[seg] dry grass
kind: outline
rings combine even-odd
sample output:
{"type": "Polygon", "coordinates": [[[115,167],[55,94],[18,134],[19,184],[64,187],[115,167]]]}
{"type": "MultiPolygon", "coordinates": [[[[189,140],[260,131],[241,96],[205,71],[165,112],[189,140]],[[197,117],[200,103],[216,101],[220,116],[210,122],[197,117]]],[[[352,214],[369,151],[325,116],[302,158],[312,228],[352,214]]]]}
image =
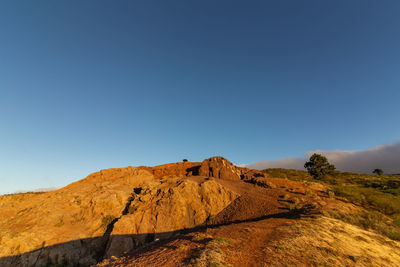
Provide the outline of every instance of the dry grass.
{"type": "MultiPolygon", "coordinates": [[[[306,171],[302,171],[286,169],[268,169],[263,171],[267,173],[272,177],[285,178],[298,181],[301,180],[306,182],[307,185],[315,184],[315,182],[322,183],[327,189],[328,196],[331,198],[338,196],[344,197],[354,204],[360,205],[365,208],[364,212],[357,214],[330,214],[330,216],[361,227],[365,229],[373,229],[395,240],[400,240],[400,176],[396,175],[384,175],[380,176],[374,175],[343,172],[337,172],[333,175],[328,176],[321,180],[314,180],[306,171]]],[[[295,209],[297,204],[288,207],[295,209]]],[[[305,195],[310,195],[310,191],[306,191],[305,195]]]]}
{"type": "Polygon", "coordinates": [[[197,257],[193,259],[192,260],[190,264],[191,266],[200,267],[210,267],[225,266],[226,264],[224,257],[223,252],[221,249],[221,247],[231,243],[231,240],[226,238],[221,237],[217,237],[209,241],[205,248],[202,250],[198,257],[197,257]]]}
{"type": "Polygon", "coordinates": [[[400,230],[398,225],[396,225],[398,221],[393,221],[391,218],[384,216],[380,213],[375,211],[369,211],[365,210],[360,212],[351,214],[345,213],[333,212],[329,212],[328,215],[333,218],[338,219],[343,221],[360,227],[366,230],[370,230],[372,229],[394,240],[400,240],[400,230]]]}
{"type": "Polygon", "coordinates": [[[311,220],[301,220],[295,223],[285,227],[284,231],[288,233],[288,238],[281,240],[275,244],[271,244],[266,250],[272,260],[270,266],[377,266],[400,266],[400,242],[393,241],[381,235],[364,230],[360,228],[335,219],[324,217],[311,220]]]}

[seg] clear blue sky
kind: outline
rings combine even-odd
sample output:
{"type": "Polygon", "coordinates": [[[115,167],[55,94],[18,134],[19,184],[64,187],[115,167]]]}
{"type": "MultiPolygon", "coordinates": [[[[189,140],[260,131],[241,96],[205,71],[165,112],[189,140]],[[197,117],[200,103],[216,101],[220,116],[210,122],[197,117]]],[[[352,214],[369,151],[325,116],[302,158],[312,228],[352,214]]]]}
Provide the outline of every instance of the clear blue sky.
{"type": "Polygon", "coordinates": [[[43,187],[64,185],[103,168],[159,164],[180,161],[185,157],[195,162],[214,155],[221,155],[238,164],[303,155],[308,150],[363,149],[386,143],[392,143],[400,139],[400,1],[345,0],[341,1],[210,1],[10,1],[0,2],[0,193],[43,187]]]}

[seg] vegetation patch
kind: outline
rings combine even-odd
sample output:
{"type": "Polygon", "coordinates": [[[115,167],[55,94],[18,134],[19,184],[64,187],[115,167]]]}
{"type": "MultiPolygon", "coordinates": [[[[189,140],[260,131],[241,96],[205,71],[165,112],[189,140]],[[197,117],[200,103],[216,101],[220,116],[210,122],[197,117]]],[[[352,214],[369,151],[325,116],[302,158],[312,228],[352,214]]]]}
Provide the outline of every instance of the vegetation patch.
{"type": "Polygon", "coordinates": [[[368,230],[372,229],[394,240],[400,240],[400,229],[399,225],[396,225],[397,221],[393,221],[389,218],[376,211],[364,211],[358,213],[346,214],[335,212],[329,212],[328,215],[333,218],[338,219],[351,224],[356,225],[364,229],[368,230]]]}
{"type": "Polygon", "coordinates": [[[296,181],[302,181],[306,180],[310,181],[314,179],[312,177],[308,172],[304,171],[291,169],[273,168],[269,168],[271,169],[266,169],[262,171],[266,173],[267,173],[268,177],[277,178],[285,178],[296,181]]]}
{"type": "Polygon", "coordinates": [[[231,240],[223,237],[216,237],[211,240],[206,246],[204,250],[202,250],[198,257],[194,259],[192,259],[191,264],[191,266],[202,267],[220,266],[224,266],[226,265],[221,247],[227,244],[231,243],[231,240]]]}
{"type": "MultiPolygon", "coordinates": [[[[331,199],[337,196],[344,197],[351,202],[357,205],[364,207],[366,211],[356,214],[330,214],[330,216],[361,227],[365,229],[372,229],[395,240],[400,240],[400,175],[385,175],[379,170],[374,170],[377,175],[346,172],[337,171],[323,157],[315,156],[306,164],[310,172],[297,170],[283,169],[267,169],[262,171],[274,178],[285,178],[296,181],[317,182],[325,185],[331,188],[326,192],[331,199]]],[[[288,208],[293,211],[297,208],[297,204],[289,201],[293,203],[288,208]]],[[[311,196],[312,192],[306,190],[305,195],[311,196]]]]}

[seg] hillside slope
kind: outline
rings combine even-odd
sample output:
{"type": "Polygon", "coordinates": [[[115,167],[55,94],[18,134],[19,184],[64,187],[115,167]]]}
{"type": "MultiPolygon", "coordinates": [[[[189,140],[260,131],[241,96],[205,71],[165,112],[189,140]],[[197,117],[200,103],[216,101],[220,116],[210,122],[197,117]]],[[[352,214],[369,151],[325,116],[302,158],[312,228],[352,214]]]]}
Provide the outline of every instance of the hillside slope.
{"type": "Polygon", "coordinates": [[[331,196],[330,189],[321,184],[272,178],[258,171],[237,167],[222,157],[214,157],[203,161],[167,164],[154,167],[131,167],[103,170],[56,191],[39,194],[20,194],[0,197],[0,266],[87,266],[95,264],[102,266],[207,266],[212,263],[236,266],[273,266],[322,264],[336,266],[361,266],[379,262],[379,267],[400,265],[399,243],[377,234],[325,216],[331,214],[352,214],[362,211],[361,207],[352,204],[344,199],[331,196]]]}

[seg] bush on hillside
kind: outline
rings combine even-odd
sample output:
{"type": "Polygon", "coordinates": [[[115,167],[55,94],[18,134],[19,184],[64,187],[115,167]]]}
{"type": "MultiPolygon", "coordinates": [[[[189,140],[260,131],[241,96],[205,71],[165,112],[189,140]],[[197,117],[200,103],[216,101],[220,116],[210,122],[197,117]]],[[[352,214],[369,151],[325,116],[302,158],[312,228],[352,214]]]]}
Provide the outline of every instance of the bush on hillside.
{"type": "Polygon", "coordinates": [[[320,180],[324,178],[328,175],[330,175],[334,174],[335,170],[335,166],[329,163],[326,157],[323,156],[319,154],[314,153],[310,158],[308,162],[305,163],[304,167],[306,168],[310,175],[314,177],[315,179],[320,180]]]}

